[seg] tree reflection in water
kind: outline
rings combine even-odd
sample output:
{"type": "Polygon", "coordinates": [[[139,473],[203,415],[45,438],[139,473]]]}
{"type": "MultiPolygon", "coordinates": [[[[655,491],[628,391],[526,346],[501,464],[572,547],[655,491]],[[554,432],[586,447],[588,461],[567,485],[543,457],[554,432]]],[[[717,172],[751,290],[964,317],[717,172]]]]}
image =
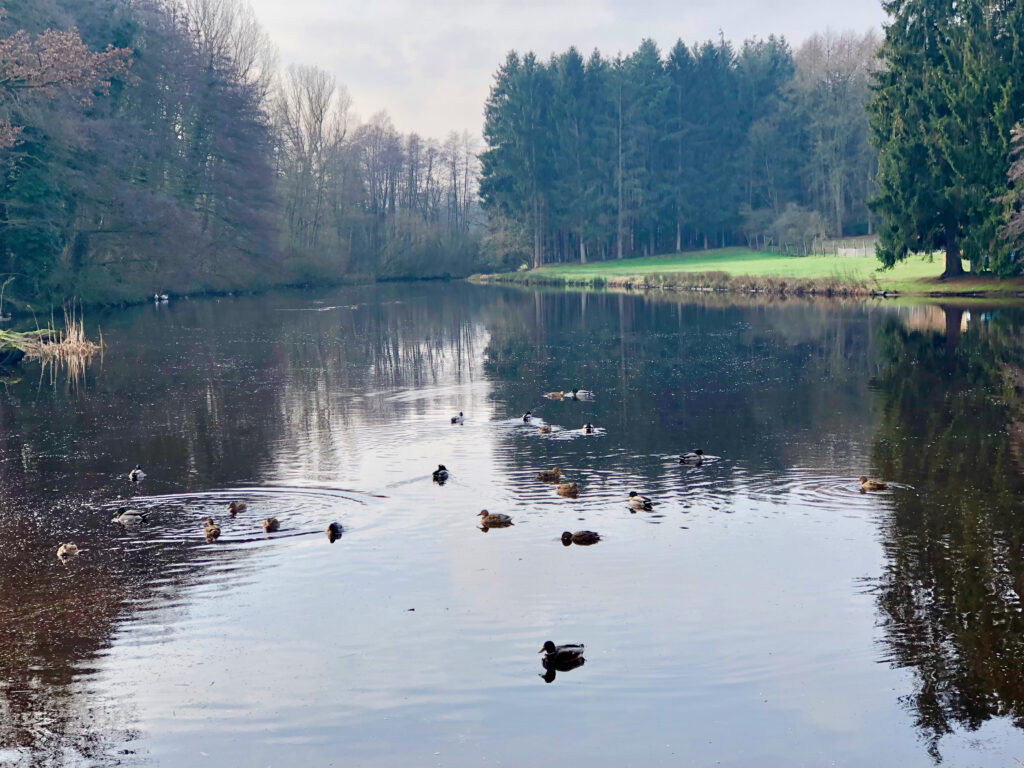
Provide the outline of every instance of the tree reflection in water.
{"type": "Polygon", "coordinates": [[[875,383],[885,405],[873,452],[874,467],[888,479],[913,478],[914,487],[897,487],[892,494],[893,506],[882,531],[886,565],[877,587],[888,660],[895,666],[914,670],[916,690],[907,703],[936,763],[941,762],[940,739],[957,728],[976,730],[989,718],[1004,717],[1024,728],[1024,616],[1020,597],[1024,588],[1024,556],[1020,435],[1024,409],[1021,385],[1024,381],[1024,311],[973,312],[975,320],[961,332],[964,309],[945,307],[946,332],[908,330],[894,320],[879,330],[881,371],[875,383]]]}

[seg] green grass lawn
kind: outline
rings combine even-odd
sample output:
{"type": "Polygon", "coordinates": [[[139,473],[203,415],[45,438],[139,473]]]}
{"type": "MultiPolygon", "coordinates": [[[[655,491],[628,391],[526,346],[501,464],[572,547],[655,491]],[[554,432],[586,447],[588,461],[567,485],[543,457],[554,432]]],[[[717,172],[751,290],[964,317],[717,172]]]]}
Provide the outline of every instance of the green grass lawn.
{"type": "Polygon", "coordinates": [[[732,276],[768,276],[801,279],[830,278],[845,281],[877,281],[881,289],[906,293],[942,293],[1020,291],[1024,288],[1019,280],[1003,281],[995,278],[971,277],[954,281],[938,281],[944,265],[941,257],[912,256],[890,270],[883,270],[875,256],[853,257],[824,256],[790,257],[755,251],[744,248],[727,248],[660,256],[607,261],[581,265],[551,265],[529,272],[527,276],[580,282],[603,278],[693,272],[724,272],[732,276]]]}

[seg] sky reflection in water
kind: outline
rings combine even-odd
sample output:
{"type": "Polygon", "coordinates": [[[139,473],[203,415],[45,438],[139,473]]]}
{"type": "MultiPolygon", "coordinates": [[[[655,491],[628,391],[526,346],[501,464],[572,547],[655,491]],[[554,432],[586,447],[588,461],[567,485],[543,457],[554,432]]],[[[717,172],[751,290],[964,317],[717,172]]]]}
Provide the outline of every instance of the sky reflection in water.
{"type": "Polygon", "coordinates": [[[36,379],[30,367],[0,390],[0,764],[316,765],[850,765],[1009,764],[1024,752],[1021,730],[1021,543],[1016,376],[1023,314],[1006,308],[961,322],[961,312],[830,303],[732,304],[717,299],[507,291],[459,285],[414,285],[174,303],[89,318],[102,325],[109,352],[77,389],[36,379]],[[546,684],[537,650],[546,639],[587,644],[586,663],[546,684]],[[149,525],[122,533],[109,519],[133,491],[124,474],[138,461],[149,473],[132,504],[152,510],[149,525]],[[555,465],[582,488],[578,499],[565,499],[533,475],[555,465]],[[898,481],[889,492],[860,495],[856,477],[867,472],[898,481]],[[593,402],[547,401],[542,393],[579,386],[598,392],[593,402]],[[595,547],[562,547],[558,535],[583,528],[602,533],[595,547]],[[511,515],[515,525],[481,533],[476,515],[482,508],[511,515]],[[65,566],[55,558],[57,544],[72,539],[87,551],[65,566]],[[697,446],[712,456],[699,468],[678,465],[678,453],[697,446]],[[632,489],[655,499],[654,511],[631,513],[625,500],[632,489]],[[223,528],[216,545],[201,536],[207,514],[223,528]],[[334,519],[345,525],[344,537],[330,546],[323,529],[334,519]],[[453,472],[442,488],[429,475],[440,462],[453,472]],[[224,510],[236,498],[250,505],[233,520],[224,510]],[[265,536],[259,522],[274,515],[281,532],[265,536]]]}

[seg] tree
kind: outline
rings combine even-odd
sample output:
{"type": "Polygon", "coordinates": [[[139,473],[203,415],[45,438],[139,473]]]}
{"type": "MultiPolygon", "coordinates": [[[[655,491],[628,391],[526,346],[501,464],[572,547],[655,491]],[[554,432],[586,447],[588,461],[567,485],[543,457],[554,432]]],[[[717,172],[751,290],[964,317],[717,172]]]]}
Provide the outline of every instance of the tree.
{"type": "Polygon", "coordinates": [[[1004,190],[1010,126],[1022,117],[1020,36],[1024,31],[1020,3],[1006,4],[990,0],[890,0],[883,5],[890,17],[881,54],[884,65],[876,74],[870,106],[872,140],[879,150],[878,192],[871,205],[883,218],[878,256],[889,267],[912,251],[945,251],[944,278],[962,275],[961,254],[965,249],[973,262],[990,263],[996,244],[992,200],[1004,190]]]}
{"type": "MultiPolygon", "coordinates": [[[[1024,122],[1016,126],[1013,132],[1013,150],[1012,161],[1007,176],[1007,183],[1012,190],[1001,199],[1006,205],[1004,226],[1000,231],[1000,235],[1008,244],[1013,251],[1020,251],[1024,246],[1024,122]]],[[[1024,254],[1017,253],[1019,260],[1024,254]]]]}
{"type": "MultiPolygon", "coordinates": [[[[0,104],[15,100],[20,92],[34,92],[49,98],[61,91],[83,91],[82,105],[90,105],[89,93],[97,90],[107,95],[109,91],[111,77],[125,74],[133,61],[131,50],[110,45],[102,52],[92,52],[84,44],[76,29],[62,30],[49,29],[34,37],[22,29],[0,40],[0,104]]],[[[0,118],[0,150],[14,146],[23,130],[22,126],[14,126],[7,118],[0,118]]],[[[0,21],[6,17],[6,11],[0,8],[0,21]]]]}

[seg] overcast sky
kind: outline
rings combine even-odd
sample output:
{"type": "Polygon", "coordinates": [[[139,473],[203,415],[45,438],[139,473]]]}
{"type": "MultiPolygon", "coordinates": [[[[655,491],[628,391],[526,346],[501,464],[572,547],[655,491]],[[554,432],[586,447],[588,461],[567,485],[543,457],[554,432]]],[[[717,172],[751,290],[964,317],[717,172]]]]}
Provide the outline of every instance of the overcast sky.
{"type": "Polygon", "coordinates": [[[348,88],[359,116],[364,119],[385,108],[400,131],[441,138],[451,130],[481,132],[483,106],[493,74],[509,49],[532,50],[544,58],[575,44],[585,56],[597,46],[605,55],[631,52],[644,37],[653,37],[664,51],[680,37],[687,43],[717,37],[720,29],[735,44],[751,36],[785,35],[794,46],[813,33],[827,29],[864,31],[881,25],[884,16],[878,0],[550,0],[276,0],[251,0],[258,16],[279,47],[283,64],[316,64],[335,74],[348,88]]]}

